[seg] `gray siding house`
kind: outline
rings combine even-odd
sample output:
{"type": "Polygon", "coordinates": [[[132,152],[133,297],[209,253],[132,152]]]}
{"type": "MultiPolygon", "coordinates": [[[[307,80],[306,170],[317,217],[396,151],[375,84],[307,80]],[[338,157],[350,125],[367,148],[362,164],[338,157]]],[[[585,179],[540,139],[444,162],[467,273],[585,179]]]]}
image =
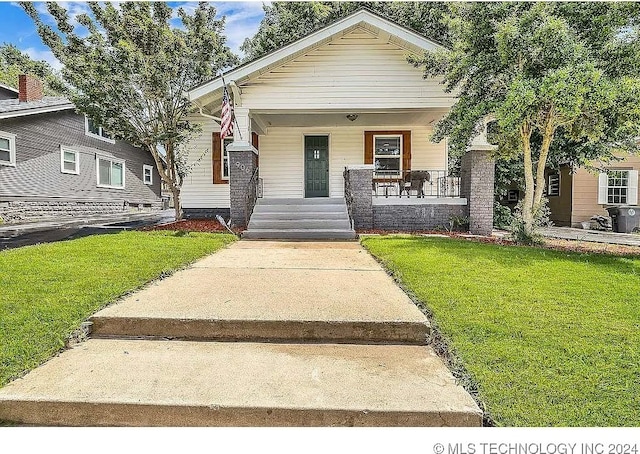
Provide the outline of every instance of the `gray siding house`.
{"type": "Polygon", "coordinates": [[[153,211],[161,209],[161,182],[152,156],[143,150],[113,139],[104,131],[81,114],[76,113],[74,106],[65,98],[42,96],[42,84],[36,79],[21,75],[19,92],[14,98],[0,100],[0,220],[5,223],[27,222],[46,218],[153,211]]]}

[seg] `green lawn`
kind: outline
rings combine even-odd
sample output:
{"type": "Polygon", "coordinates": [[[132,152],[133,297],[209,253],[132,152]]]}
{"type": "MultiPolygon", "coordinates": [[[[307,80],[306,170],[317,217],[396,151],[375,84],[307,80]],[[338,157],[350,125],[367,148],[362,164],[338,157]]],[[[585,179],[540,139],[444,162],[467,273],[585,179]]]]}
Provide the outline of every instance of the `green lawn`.
{"type": "Polygon", "coordinates": [[[121,232],[123,233],[93,236],[75,240],[27,247],[0,252],[0,386],[45,361],[63,347],[67,338],[90,315],[122,295],[220,248],[234,240],[232,235],[164,232],[121,232]]]}
{"type": "Polygon", "coordinates": [[[462,240],[416,237],[367,237],[361,242],[390,269],[432,312],[437,326],[478,387],[479,397],[496,423],[503,426],[640,426],[640,258],[559,252],[542,249],[484,244],[462,240]]]}

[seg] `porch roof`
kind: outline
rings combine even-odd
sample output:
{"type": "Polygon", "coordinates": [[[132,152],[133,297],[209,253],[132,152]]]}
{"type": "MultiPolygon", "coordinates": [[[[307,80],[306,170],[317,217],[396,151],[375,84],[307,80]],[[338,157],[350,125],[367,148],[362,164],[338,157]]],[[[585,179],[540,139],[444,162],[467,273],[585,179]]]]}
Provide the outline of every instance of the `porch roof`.
{"type": "MultiPolygon", "coordinates": [[[[291,60],[350,32],[356,28],[361,27],[374,34],[381,37],[413,54],[420,54],[426,50],[445,49],[441,45],[415,32],[365,9],[361,9],[356,12],[288,45],[255,60],[246,63],[224,73],[225,81],[229,83],[239,84],[269,71],[291,60]]],[[[221,76],[194,88],[188,92],[188,98],[199,106],[203,106],[221,100],[223,83],[221,76]]]]}

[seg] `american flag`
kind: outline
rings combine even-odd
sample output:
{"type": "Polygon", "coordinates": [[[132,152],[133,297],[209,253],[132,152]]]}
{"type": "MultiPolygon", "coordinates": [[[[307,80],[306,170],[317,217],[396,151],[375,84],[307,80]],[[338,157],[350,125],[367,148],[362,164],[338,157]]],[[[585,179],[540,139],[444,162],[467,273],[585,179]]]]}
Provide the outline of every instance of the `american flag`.
{"type": "Polygon", "coordinates": [[[221,115],[221,130],[220,135],[222,139],[233,134],[233,110],[230,102],[230,98],[227,90],[225,85],[223,89],[223,95],[221,115]]]}

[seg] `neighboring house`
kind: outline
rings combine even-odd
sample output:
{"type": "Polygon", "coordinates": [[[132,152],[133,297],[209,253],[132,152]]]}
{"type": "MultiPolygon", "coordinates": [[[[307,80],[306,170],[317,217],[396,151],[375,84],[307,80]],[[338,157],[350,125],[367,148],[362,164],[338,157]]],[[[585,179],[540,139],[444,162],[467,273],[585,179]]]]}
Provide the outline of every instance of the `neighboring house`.
{"type": "Polygon", "coordinates": [[[595,173],[582,168],[573,170],[568,166],[563,166],[557,171],[548,170],[546,173],[547,189],[551,219],[555,225],[564,226],[581,227],[581,222],[589,221],[592,216],[597,215],[608,216],[607,206],[638,205],[638,173],[640,169],[640,156],[626,156],[624,160],[601,163],[596,167],[607,169],[607,173],[595,173]]]}
{"type": "MultiPolygon", "coordinates": [[[[263,199],[257,205],[268,204],[269,200],[285,198],[311,203],[308,199],[345,199],[345,167],[365,171],[364,180],[350,178],[349,187],[364,194],[364,215],[351,204],[353,194],[346,194],[352,219],[359,228],[431,228],[448,226],[450,217],[469,215],[468,196],[460,197],[460,180],[447,175],[448,153],[446,140],[436,144],[430,141],[433,125],[446,114],[455,101],[455,95],[444,92],[439,78],[423,78],[423,70],[407,63],[407,55],[420,56],[427,50],[439,49],[440,45],[412,31],[368,11],[361,10],[287,46],[228,71],[224,76],[235,105],[234,139],[220,140],[220,125],[210,118],[220,116],[223,88],[223,78],[217,78],[191,90],[189,95],[194,104],[193,120],[202,124],[203,133],[192,145],[188,163],[194,166],[182,189],[182,203],[186,217],[208,217],[218,214],[231,218],[235,225],[245,224],[253,208],[247,185],[256,184],[263,199]],[[235,155],[250,149],[257,156],[242,163],[235,155]],[[234,171],[240,179],[234,188],[234,171]],[[203,149],[211,152],[202,158],[203,149]]],[[[482,181],[493,183],[493,164],[482,181]]],[[[487,206],[492,206],[492,188],[487,206]]],[[[317,219],[322,213],[311,213],[317,219]]],[[[490,209],[484,216],[492,216],[490,209]]]]}
{"type": "Polygon", "coordinates": [[[2,84],[0,84],[0,100],[15,99],[19,96],[19,91],[9,86],[2,84]]]}
{"type": "Polygon", "coordinates": [[[121,141],[115,141],[103,129],[75,111],[74,105],[62,97],[43,97],[41,81],[29,76],[20,76],[20,90],[10,99],[0,100],[0,219],[4,222],[20,222],[55,217],[128,212],[142,210],[155,210],[160,208],[160,179],[150,154],[121,141]]]}

